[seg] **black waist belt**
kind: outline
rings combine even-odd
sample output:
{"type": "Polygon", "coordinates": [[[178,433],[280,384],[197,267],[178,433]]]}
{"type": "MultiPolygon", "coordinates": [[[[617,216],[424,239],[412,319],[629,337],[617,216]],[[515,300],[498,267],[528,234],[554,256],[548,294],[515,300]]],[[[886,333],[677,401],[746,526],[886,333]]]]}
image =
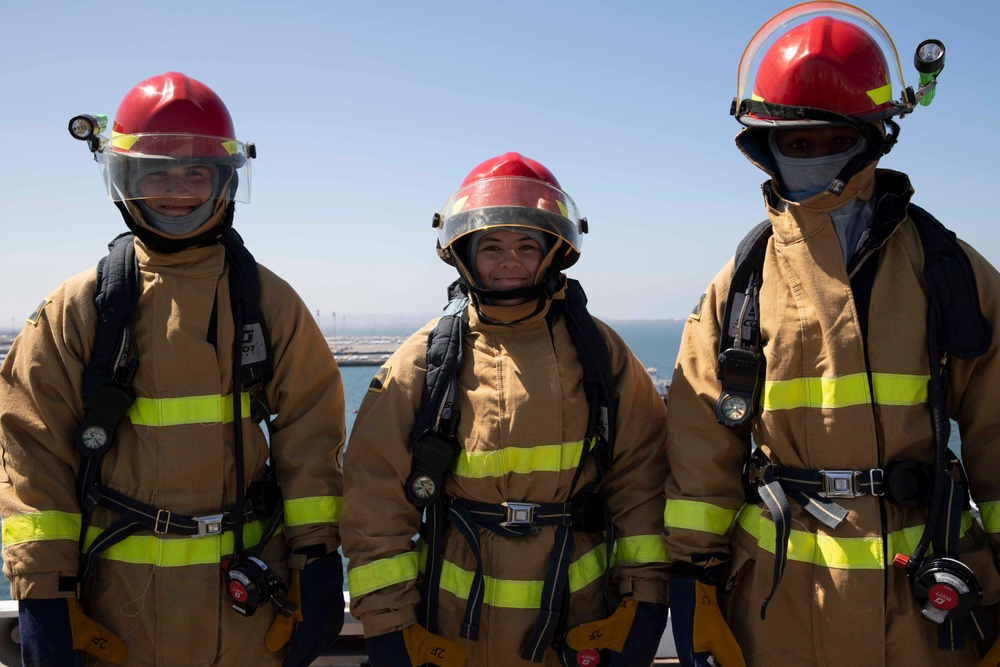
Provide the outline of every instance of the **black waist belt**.
{"type": "Polygon", "coordinates": [[[605,530],[605,518],[603,501],[600,495],[595,493],[579,493],[570,502],[562,503],[503,502],[497,504],[480,502],[464,499],[453,499],[452,503],[462,504],[477,525],[505,534],[514,536],[528,534],[543,526],[566,526],[575,530],[600,531],[605,530]]]}
{"type": "MultiPolygon", "coordinates": [[[[884,497],[906,507],[929,506],[933,482],[933,471],[931,467],[912,461],[896,462],[884,468],[875,468],[864,471],[852,470],[811,470],[788,467],[772,463],[758,447],[751,456],[747,473],[749,502],[762,501],[771,513],[775,526],[775,556],[771,589],[761,605],[761,620],[781,580],[786,562],[787,547],[791,529],[791,513],[788,498],[793,499],[820,522],[831,528],[836,528],[847,515],[847,511],[832,499],[852,499],[870,494],[877,497],[884,497]]],[[[952,454],[949,470],[958,462],[952,454]]]]}
{"type": "Polygon", "coordinates": [[[752,458],[748,471],[748,478],[752,485],[761,484],[766,471],[787,492],[795,492],[812,495],[822,499],[847,499],[870,495],[885,498],[905,507],[929,506],[933,480],[932,466],[910,461],[896,462],[885,467],[865,470],[809,470],[773,464],[757,450],[752,458]]]}

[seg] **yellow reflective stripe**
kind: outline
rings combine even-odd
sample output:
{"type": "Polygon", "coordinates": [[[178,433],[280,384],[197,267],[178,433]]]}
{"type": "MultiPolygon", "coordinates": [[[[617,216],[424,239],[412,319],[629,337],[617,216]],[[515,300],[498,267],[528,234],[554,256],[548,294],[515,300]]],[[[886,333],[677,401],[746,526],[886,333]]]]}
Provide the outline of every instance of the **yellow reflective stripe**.
{"type": "MultiPolygon", "coordinates": [[[[924,526],[919,525],[892,532],[887,536],[884,550],[882,537],[843,538],[793,529],[789,538],[787,560],[809,563],[834,569],[862,569],[879,570],[885,568],[884,551],[893,556],[897,553],[911,554],[923,534],[924,526]]],[[[740,525],[757,540],[759,547],[773,554],[775,547],[775,528],[773,522],[763,517],[761,509],[755,505],[746,505],[737,517],[740,525]]],[[[963,534],[972,527],[972,516],[967,512],[963,513],[961,530],[963,534]]]]}
{"type": "Polygon", "coordinates": [[[284,510],[284,526],[296,526],[320,523],[335,523],[340,521],[342,510],[342,496],[320,496],[285,500],[283,504],[284,510]]]}
{"type": "MultiPolygon", "coordinates": [[[[218,564],[223,556],[232,553],[235,539],[230,531],[220,535],[208,536],[199,538],[175,537],[162,538],[155,535],[133,535],[107,549],[100,557],[108,560],[165,567],[172,567],[205,564],[218,564]]],[[[45,511],[6,517],[2,523],[2,538],[4,547],[26,542],[66,539],[76,542],[79,538],[81,522],[80,515],[58,511],[45,511]]],[[[249,547],[259,543],[266,521],[262,519],[244,525],[244,543],[249,547]]],[[[84,543],[87,549],[102,532],[103,528],[90,526],[84,543]]]]}
{"type": "MultiPolygon", "coordinates": [[[[226,531],[221,535],[193,538],[188,537],[172,538],[161,538],[154,535],[134,535],[110,547],[99,556],[104,559],[135,564],[143,564],[161,567],[177,567],[220,563],[222,557],[231,554],[234,548],[234,533],[226,531]]],[[[264,531],[267,519],[260,519],[244,525],[243,530],[244,545],[249,548],[258,544],[264,531]]],[[[85,549],[101,534],[103,528],[89,527],[85,543],[85,549]]]]}
{"type": "Polygon", "coordinates": [[[727,535],[737,514],[737,510],[730,510],[704,502],[674,499],[668,499],[666,503],[664,515],[664,525],[668,528],[675,528],[702,531],[717,535],[727,535]]]}
{"type": "Polygon", "coordinates": [[[879,105],[887,103],[891,100],[892,94],[892,87],[891,82],[883,86],[867,91],[867,94],[873,102],[874,104],[879,105]]]}
{"type": "Polygon", "coordinates": [[[358,597],[395,584],[417,579],[420,555],[416,550],[402,553],[390,558],[376,560],[368,564],[350,569],[348,573],[348,584],[351,597],[358,597]]]}
{"type": "MultiPolygon", "coordinates": [[[[207,424],[232,423],[233,412],[232,394],[153,399],[137,397],[127,413],[134,425],[158,427],[194,424],[207,424]]],[[[244,391],[241,395],[241,413],[245,416],[250,416],[250,396],[244,391]]]]}
{"type": "Polygon", "coordinates": [[[51,540],[68,539],[75,541],[79,539],[81,526],[81,515],[77,513],[71,513],[59,511],[41,511],[9,516],[3,519],[0,534],[4,547],[27,542],[51,540]]]}
{"type": "MultiPolygon", "coordinates": [[[[484,603],[496,607],[523,609],[540,609],[544,582],[540,580],[518,580],[500,579],[489,576],[484,576],[484,603]]],[[[604,545],[599,545],[569,565],[569,587],[571,593],[582,589],[602,576],[605,571],[604,545]]],[[[473,580],[474,572],[465,570],[445,560],[442,566],[440,586],[461,599],[468,599],[473,580]]],[[[354,591],[352,586],[351,591],[353,596],[354,591]]]]}
{"type": "Polygon", "coordinates": [[[640,535],[628,537],[621,537],[616,540],[615,554],[617,562],[630,564],[645,563],[670,563],[669,557],[659,535],[640,535]]]}
{"type": "MultiPolygon", "coordinates": [[[[821,408],[832,409],[864,404],[872,402],[867,376],[865,372],[837,377],[820,377],[765,381],[762,402],[765,410],[771,411],[801,408],[821,408]]],[[[913,375],[882,373],[872,373],[872,383],[874,387],[875,402],[879,404],[904,406],[924,404],[927,399],[928,375],[913,375]]]]}
{"type": "MultiPolygon", "coordinates": [[[[1000,533],[1000,502],[985,502],[977,504],[980,512],[984,529],[989,533],[1000,533]]],[[[6,538],[6,534],[3,536],[6,538]]]]}
{"type": "Polygon", "coordinates": [[[556,472],[575,469],[579,463],[585,441],[574,442],[526,448],[508,447],[499,450],[482,452],[461,452],[453,465],[453,473],[457,476],[476,479],[496,477],[502,477],[510,473],[527,474],[542,472],[556,472]]]}
{"type": "Polygon", "coordinates": [[[235,155],[238,150],[239,142],[235,140],[225,140],[220,143],[224,149],[230,155],[235,155]]]}
{"type": "Polygon", "coordinates": [[[882,405],[912,406],[925,404],[928,399],[928,390],[930,375],[912,375],[881,373],[872,373],[875,396],[875,402],[882,405]]]}

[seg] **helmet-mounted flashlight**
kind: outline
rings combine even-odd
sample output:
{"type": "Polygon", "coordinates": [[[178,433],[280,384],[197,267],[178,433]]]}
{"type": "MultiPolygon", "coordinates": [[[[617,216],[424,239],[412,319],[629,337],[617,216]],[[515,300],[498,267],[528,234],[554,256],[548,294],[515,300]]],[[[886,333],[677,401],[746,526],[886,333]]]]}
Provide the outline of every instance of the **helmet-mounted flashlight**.
{"type": "Polygon", "coordinates": [[[923,106],[929,105],[933,99],[936,91],[936,78],[943,68],[945,61],[945,47],[941,41],[934,39],[929,39],[920,43],[916,49],[914,57],[914,65],[919,73],[919,81],[920,87],[915,97],[923,106]]]}
{"type": "Polygon", "coordinates": [[[88,146],[92,152],[96,153],[100,148],[100,142],[99,135],[106,129],[108,120],[106,115],[98,114],[93,115],[81,114],[71,118],[68,125],[68,129],[70,133],[75,139],[88,142],[88,146]]]}
{"type": "Polygon", "coordinates": [[[70,134],[76,139],[85,141],[105,130],[107,126],[107,116],[103,115],[93,115],[81,114],[70,119],[68,127],[70,134]]]}

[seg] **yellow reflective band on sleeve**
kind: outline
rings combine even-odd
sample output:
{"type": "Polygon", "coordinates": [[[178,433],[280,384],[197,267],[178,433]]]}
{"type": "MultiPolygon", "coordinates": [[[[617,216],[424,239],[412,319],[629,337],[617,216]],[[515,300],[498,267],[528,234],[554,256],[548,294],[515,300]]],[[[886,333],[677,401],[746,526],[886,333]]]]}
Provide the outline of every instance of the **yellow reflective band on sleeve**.
{"type": "Polygon", "coordinates": [[[404,582],[416,580],[418,572],[420,555],[418,551],[410,551],[402,553],[390,558],[380,559],[359,567],[349,569],[348,574],[349,591],[352,598],[359,597],[392,585],[404,582]]]}
{"type": "Polygon", "coordinates": [[[874,104],[879,105],[887,103],[891,101],[892,93],[892,87],[891,82],[883,86],[867,91],[867,94],[874,104]]]}
{"type": "MultiPolygon", "coordinates": [[[[1000,502],[983,502],[978,504],[978,508],[980,512],[984,528],[987,533],[1000,533],[1000,502]]],[[[3,536],[6,538],[6,534],[3,536]]]]}
{"type": "MultiPolygon", "coordinates": [[[[177,537],[163,538],[153,535],[134,535],[110,547],[99,556],[104,559],[135,564],[143,564],[161,567],[177,567],[220,563],[222,557],[231,554],[234,548],[234,537],[232,532],[227,531],[220,535],[195,538],[187,537],[177,537]]],[[[267,520],[261,519],[243,525],[244,547],[252,547],[259,543],[267,520]]],[[[89,527],[84,548],[89,548],[91,543],[101,534],[103,528],[89,527]]]]}
{"type": "Polygon", "coordinates": [[[71,513],[59,511],[41,511],[9,516],[3,519],[0,531],[3,547],[29,542],[67,539],[75,541],[79,539],[81,526],[81,515],[77,513],[71,513]]]}
{"type": "Polygon", "coordinates": [[[320,523],[338,523],[341,517],[342,507],[342,497],[336,496],[320,496],[285,500],[283,504],[284,510],[284,526],[296,526],[320,523]]]}
{"type": "Polygon", "coordinates": [[[540,472],[557,472],[575,469],[579,463],[585,441],[574,442],[526,448],[508,447],[494,451],[460,453],[453,465],[453,474],[460,477],[476,479],[502,477],[510,473],[521,474],[528,474],[540,472]]]}
{"type": "MultiPolygon", "coordinates": [[[[919,525],[892,532],[887,536],[884,550],[881,537],[859,538],[842,538],[793,529],[789,538],[787,560],[809,563],[833,569],[857,569],[880,570],[887,566],[883,556],[884,551],[893,556],[897,553],[912,554],[922,535],[925,526],[919,525]]],[[[773,554],[775,542],[775,528],[773,522],[763,517],[761,509],[755,505],[745,505],[738,518],[739,524],[751,535],[756,538],[759,547],[773,554]]],[[[972,527],[972,516],[966,511],[962,518],[961,530],[963,534],[972,527]]]]}
{"type": "MultiPolygon", "coordinates": [[[[764,410],[771,411],[805,408],[833,409],[872,403],[867,374],[859,373],[836,377],[799,378],[788,380],[773,380],[765,382],[762,399],[764,410]]],[[[908,406],[926,403],[929,376],[880,373],[871,373],[876,403],[884,405],[908,406]]]]}
{"type": "MultiPolygon", "coordinates": [[[[232,394],[155,399],[137,397],[127,413],[134,425],[158,427],[195,424],[207,424],[232,423],[233,412],[232,394]]],[[[241,414],[250,417],[250,396],[245,391],[241,396],[241,414]]]]}
{"type": "Polygon", "coordinates": [[[730,510],[704,502],[675,499],[667,499],[664,514],[664,527],[701,531],[722,536],[728,533],[737,514],[737,510],[730,510]]]}
{"type": "Polygon", "coordinates": [[[623,537],[616,539],[615,551],[616,561],[621,564],[660,563],[667,563],[671,562],[659,535],[638,535],[640,536],[623,537]]]}
{"type": "MultiPolygon", "coordinates": [[[[500,579],[484,576],[484,603],[496,607],[523,609],[540,609],[544,582],[540,580],[518,580],[500,579]]],[[[569,588],[571,593],[581,590],[589,584],[603,576],[605,569],[604,545],[599,545],[569,565],[569,588]]],[[[440,586],[460,599],[467,600],[475,572],[465,570],[445,560],[442,566],[440,586]]],[[[354,596],[353,586],[350,591],[354,596]]]]}

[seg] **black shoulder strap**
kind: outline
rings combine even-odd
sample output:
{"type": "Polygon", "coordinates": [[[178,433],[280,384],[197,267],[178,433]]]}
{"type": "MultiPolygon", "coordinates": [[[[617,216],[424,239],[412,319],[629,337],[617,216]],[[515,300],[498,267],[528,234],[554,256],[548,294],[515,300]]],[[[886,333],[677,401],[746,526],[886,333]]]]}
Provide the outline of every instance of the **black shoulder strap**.
{"type": "Polygon", "coordinates": [[[241,382],[244,389],[267,383],[273,375],[271,343],[266,324],[259,304],[260,284],[257,262],[235,229],[230,228],[222,236],[220,240],[225,249],[230,268],[230,298],[235,310],[238,302],[242,315],[242,331],[235,334],[242,337],[241,366],[241,382]]]}
{"type": "Polygon", "coordinates": [[[962,359],[971,359],[985,354],[991,345],[993,332],[990,324],[982,313],[977,284],[970,260],[954,234],[930,214],[918,206],[911,204],[908,211],[919,233],[925,256],[923,273],[928,291],[928,299],[936,316],[938,343],[941,350],[962,359]]]}
{"type": "Polygon", "coordinates": [[[427,368],[420,409],[411,432],[411,442],[417,442],[430,431],[437,430],[442,426],[452,435],[458,420],[457,403],[449,406],[451,414],[446,416],[445,424],[438,424],[438,416],[450,385],[457,377],[462,362],[462,341],[464,334],[464,313],[470,298],[462,291],[460,281],[455,281],[449,288],[449,302],[435,328],[428,336],[426,356],[427,368]]]}
{"type": "Polygon", "coordinates": [[[735,254],[733,272],[726,301],[725,314],[722,324],[723,330],[720,337],[719,352],[721,354],[734,345],[738,333],[745,342],[756,344],[759,340],[759,322],[753,317],[749,332],[743,324],[734,323],[734,303],[742,305],[743,299],[736,299],[738,295],[747,294],[747,288],[752,276],[756,276],[757,286],[760,284],[767,245],[773,231],[770,221],[764,220],[752,229],[741,241],[735,254]]]}
{"type": "Polygon", "coordinates": [[[579,281],[568,279],[564,311],[567,321],[567,328],[581,361],[585,394],[589,405],[592,422],[588,424],[587,433],[589,437],[596,434],[602,441],[595,451],[599,467],[604,471],[610,467],[616,428],[616,395],[609,348],[587,308],[587,298],[579,281]]]}
{"type": "Polygon", "coordinates": [[[108,244],[109,254],[98,263],[94,300],[98,316],[94,345],[84,375],[83,395],[86,399],[102,386],[112,381],[126,329],[135,310],[138,297],[138,268],[133,241],[133,236],[129,231],[118,236],[108,244]]]}

